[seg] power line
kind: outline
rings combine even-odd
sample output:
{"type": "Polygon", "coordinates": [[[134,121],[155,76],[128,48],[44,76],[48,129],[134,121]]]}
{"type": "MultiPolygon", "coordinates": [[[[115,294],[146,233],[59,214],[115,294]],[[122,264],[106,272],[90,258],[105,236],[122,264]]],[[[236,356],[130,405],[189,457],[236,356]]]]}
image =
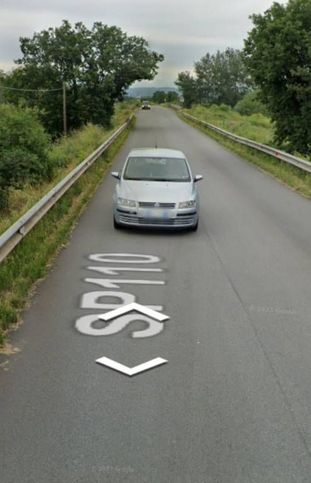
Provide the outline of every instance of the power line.
{"type": "Polygon", "coordinates": [[[29,89],[17,88],[2,86],[0,84],[0,89],[16,91],[33,92],[45,92],[60,91],[64,88],[60,87],[62,88],[44,89],[29,89]]]}
{"type": "Polygon", "coordinates": [[[67,117],[66,96],[66,84],[64,81],[63,84],[61,88],[45,89],[28,89],[18,88],[3,86],[0,85],[0,89],[14,91],[29,92],[44,93],[49,92],[62,91],[63,103],[63,124],[64,134],[66,137],[67,131],[67,117]]]}

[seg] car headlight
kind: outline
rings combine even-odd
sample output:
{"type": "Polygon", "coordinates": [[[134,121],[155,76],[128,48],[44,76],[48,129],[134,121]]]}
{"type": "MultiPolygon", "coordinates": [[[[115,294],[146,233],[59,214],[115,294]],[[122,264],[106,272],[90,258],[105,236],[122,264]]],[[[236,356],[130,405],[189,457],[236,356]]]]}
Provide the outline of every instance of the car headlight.
{"type": "Polygon", "coordinates": [[[136,201],[123,198],[118,197],[117,200],[117,204],[120,206],[126,207],[135,208],[137,207],[137,203],[136,201]]]}
{"type": "Polygon", "coordinates": [[[178,208],[192,208],[196,206],[196,201],[194,200],[190,200],[188,201],[180,202],[178,206],[178,208]]]}

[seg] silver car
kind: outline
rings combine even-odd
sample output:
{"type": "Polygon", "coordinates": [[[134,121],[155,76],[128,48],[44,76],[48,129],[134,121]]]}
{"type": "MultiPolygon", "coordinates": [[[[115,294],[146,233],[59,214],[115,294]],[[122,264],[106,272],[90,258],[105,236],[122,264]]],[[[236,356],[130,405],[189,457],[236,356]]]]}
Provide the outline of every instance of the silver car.
{"type": "Polygon", "coordinates": [[[110,173],[118,180],[113,199],[113,206],[114,227],[128,226],[162,228],[187,228],[193,230],[197,230],[199,219],[199,199],[196,182],[203,178],[200,174],[193,178],[187,159],[181,151],[171,149],[149,148],[131,150],[121,173],[115,172],[110,173]]]}

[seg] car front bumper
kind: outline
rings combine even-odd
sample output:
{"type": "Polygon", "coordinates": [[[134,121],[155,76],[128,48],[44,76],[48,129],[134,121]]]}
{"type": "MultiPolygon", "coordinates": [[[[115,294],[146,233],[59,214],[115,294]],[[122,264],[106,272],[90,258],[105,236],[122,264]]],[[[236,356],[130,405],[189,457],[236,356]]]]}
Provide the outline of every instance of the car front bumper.
{"type": "Polygon", "coordinates": [[[170,210],[164,211],[156,209],[144,210],[136,209],[138,210],[129,210],[118,207],[114,210],[115,223],[126,226],[160,228],[176,229],[181,228],[190,228],[195,226],[198,222],[198,212],[192,209],[178,210],[170,210]]]}

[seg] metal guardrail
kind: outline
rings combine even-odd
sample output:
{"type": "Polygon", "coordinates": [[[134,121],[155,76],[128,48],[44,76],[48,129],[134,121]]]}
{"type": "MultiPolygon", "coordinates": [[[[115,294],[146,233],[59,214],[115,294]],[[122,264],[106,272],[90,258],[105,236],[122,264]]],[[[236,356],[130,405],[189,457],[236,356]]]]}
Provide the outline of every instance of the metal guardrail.
{"type": "Polygon", "coordinates": [[[20,218],[0,236],[0,263],[24,237],[39,221],[44,215],[68,190],[80,177],[110,146],[129,125],[133,117],[132,116],[119,128],[101,145],[90,155],[75,168],[42,198],[28,211],[20,218]]]}
{"type": "MultiPolygon", "coordinates": [[[[188,113],[180,112],[185,117],[197,123],[207,127],[239,143],[247,146],[257,150],[263,152],[284,162],[292,165],[306,172],[311,173],[311,162],[292,155],[283,151],[277,149],[248,139],[234,134],[224,130],[212,124],[206,122],[202,120],[198,119],[188,113]]],[[[181,110],[180,106],[171,105],[171,107],[179,111],[181,110]]]]}

